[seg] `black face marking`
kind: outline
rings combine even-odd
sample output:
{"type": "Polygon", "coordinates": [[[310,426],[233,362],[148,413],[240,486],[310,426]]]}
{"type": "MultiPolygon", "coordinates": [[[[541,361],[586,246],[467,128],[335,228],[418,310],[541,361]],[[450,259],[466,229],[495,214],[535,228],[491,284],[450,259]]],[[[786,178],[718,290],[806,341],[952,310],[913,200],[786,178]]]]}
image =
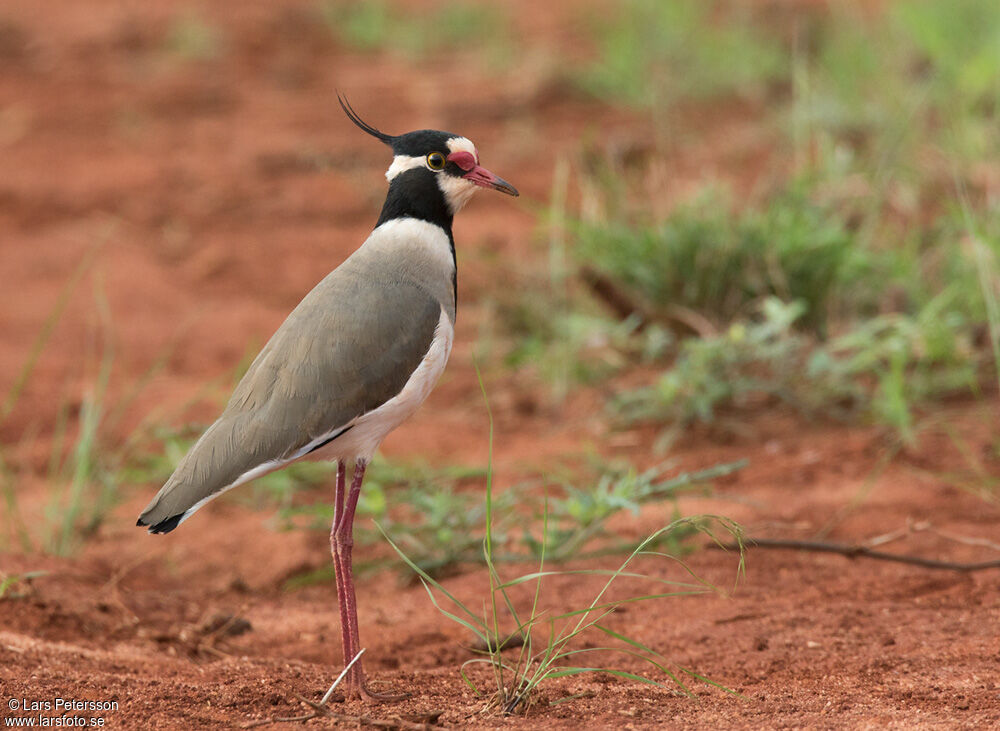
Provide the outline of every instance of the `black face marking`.
{"type": "Polygon", "coordinates": [[[376,226],[396,218],[411,217],[430,222],[443,228],[450,237],[452,225],[453,216],[442,191],[437,183],[436,177],[447,172],[436,173],[422,166],[401,172],[393,178],[380,216],[376,226]]]}

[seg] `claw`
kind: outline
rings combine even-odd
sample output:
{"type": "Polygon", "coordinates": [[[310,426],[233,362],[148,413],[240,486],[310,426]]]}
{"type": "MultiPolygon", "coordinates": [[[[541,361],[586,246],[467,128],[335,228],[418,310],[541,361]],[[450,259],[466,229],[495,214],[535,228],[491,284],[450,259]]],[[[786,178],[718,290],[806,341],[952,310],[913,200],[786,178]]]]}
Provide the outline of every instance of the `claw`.
{"type": "Polygon", "coordinates": [[[371,690],[367,685],[367,683],[363,683],[360,687],[360,698],[363,700],[382,703],[391,703],[400,702],[411,697],[410,692],[380,692],[371,690]]]}

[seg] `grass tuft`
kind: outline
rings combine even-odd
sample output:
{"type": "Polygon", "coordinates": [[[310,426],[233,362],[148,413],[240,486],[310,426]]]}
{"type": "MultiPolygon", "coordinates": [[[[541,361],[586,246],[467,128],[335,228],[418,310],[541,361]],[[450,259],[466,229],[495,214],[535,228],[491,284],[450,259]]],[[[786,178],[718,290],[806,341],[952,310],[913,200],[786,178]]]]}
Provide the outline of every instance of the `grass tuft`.
{"type": "Polygon", "coordinates": [[[692,309],[719,326],[748,313],[763,297],[774,296],[802,303],[801,324],[818,331],[823,329],[837,297],[845,297],[848,284],[864,275],[865,261],[859,260],[852,234],[845,227],[843,215],[832,205],[814,202],[807,185],[802,182],[776,194],[763,207],[734,212],[729,202],[717,194],[707,193],[693,204],[679,207],[662,224],[648,225],[617,222],[604,225],[580,224],[577,253],[581,262],[601,270],[656,307],[676,306],[692,309]]]}
{"type": "Polygon", "coordinates": [[[721,409],[765,407],[777,400],[807,416],[823,416],[844,420],[862,417],[887,425],[910,443],[913,437],[913,407],[928,400],[961,391],[977,393],[977,358],[961,319],[948,312],[948,293],[943,293],[914,316],[892,315],[877,317],[824,343],[794,330],[794,324],[806,308],[800,303],[785,304],[774,297],[763,302],[758,320],[736,323],[720,335],[684,340],[674,364],[662,373],[655,385],[624,393],[615,404],[630,420],[665,421],[675,429],[695,421],[712,423],[721,409]]]}
{"type": "Polygon", "coordinates": [[[739,577],[743,571],[742,531],[733,521],[715,516],[678,519],[647,537],[630,551],[626,559],[614,570],[588,569],[557,571],[547,570],[550,518],[547,501],[542,517],[542,536],[539,542],[538,570],[505,582],[497,570],[494,519],[496,506],[493,489],[493,419],[482,376],[476,368],[489,420],[489,459],[485,482],[485,535],[482,541],[482,556],[487,569],[488,589],[482,616],[449,592],[444,586],[412,560],[383,530],[383,535],[403,561],[419,578],[433,604],[442,614],[472,632],[478,640],[483,657],[467,661],[462,667],[462,679],[477,696],[485,699],[484,713],[525,714],[536,698],[540,687],[558,678],[591,673],[603,673],[662,688],[668,681],[690,694],[680,675],[684,673],[732,693],[719,684],[683,668],[671,669],[669,661],[657,651],[608,626],[616,609],[630,602],[658,600],[719,590],[685,568],[694,581],[680,582],[635,573],[631,567],[641,557],[676,560],[673,556],[654,550],[676,530],[691,529],[705,533],[716,540],[709,523],[715,521],[740,545],[739,577]],[[565,576],[581,577],[586,576],[607,577],[588,606],[560,612],[546,611],[541,604],[543,580],[565,576]],[[656,678],[620,669],[575,665],[582,655],[597,652],[615,652],[658,673],[656,678]],[[650,582],[669,591],[613,599],[611,587],[624,578],[650,582]],[[525,584],[535,585],[528,613],[519,612],[512,589],[525,584]],[[492,690],[480,689],[469,671],[475,665],[485,665],[493,679],[492,690]],[[597,634],[610,637],[613,642],[579,647],[583,637],[597,634]],[[520,648],[514,661],[503,655],[512,638],[520,638],[520,648]]]}

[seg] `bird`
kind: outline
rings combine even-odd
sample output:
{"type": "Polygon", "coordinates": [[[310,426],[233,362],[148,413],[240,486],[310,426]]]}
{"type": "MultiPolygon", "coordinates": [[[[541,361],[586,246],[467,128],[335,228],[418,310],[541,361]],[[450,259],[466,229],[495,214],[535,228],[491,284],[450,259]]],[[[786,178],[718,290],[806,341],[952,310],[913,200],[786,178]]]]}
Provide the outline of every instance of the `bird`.
{"type": "Polygon", "coordinates": [[[388,192],[374,228],[364,243],[307,294],[272,335],[239,382],[221,415],[196,441],[136,521],[152,534],[170,533],[206,503],[233,488],[302,459],[335,461],[334,516],[330,534],[346,669],[341,686],[349,699],[392,701],[407,696],[371,690],[361,660],[356,594],[352,571],[353,521],[367,466],[383,439],[417,410],[441,377],[452,348],[457,304],[457,274],[452,219],[480,187],[517,197],[517,189],[481,165],[476,146],[464,136],[429,128],[391,136],[364,121],[338,91],[337,98],[346,116],[361,130],[390,147],[393,157],[387,172],[388,192]],[[354,465],[350,485],[346,485],[347,465],[354,465]]]}

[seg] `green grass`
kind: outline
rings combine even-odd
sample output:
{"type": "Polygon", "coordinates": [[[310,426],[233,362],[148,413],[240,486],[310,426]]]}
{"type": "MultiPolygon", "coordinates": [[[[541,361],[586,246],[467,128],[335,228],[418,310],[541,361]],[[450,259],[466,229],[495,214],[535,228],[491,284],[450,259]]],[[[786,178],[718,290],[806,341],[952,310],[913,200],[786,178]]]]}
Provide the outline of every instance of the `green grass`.
{"type": "Polygon", "coordinates": [[[890,3],[884,13],[843,1],[811,13],[777,9],[769,18],[734,2],[625,3],[592,31],[598,55],[578,80],[603,101],[633,105],[640,120],[647,114],[652,128],[640,155],[626,163],[621,152],[592,133],[572,169],[555,175],[580,183],[580,209],[569,210],[564,189],[554,186],[550,216],[564,231],[547,292],[539,276],[533,295],[497,304],[498,322],[508,339],[508,364],[537,373],[561,399],[575,386],[600,384],[643,365],[661,371],[643,388],[618,389],[613,409],[628,419],[653,419],[672,431],[691,422],[712,422],[734,411],[784,405],[809,418],[851,419],[881,424],[910,444],[924,413],[935,401],[958,394],[975,395],[1000,379],[1000,236],[989,182],[1000,147],[1000,5],[983,0],[962,0],[954,5],[915,0],[890,3]],[[698,131],[675,127],[674,108],[685,100],[715,110],[733,125],[726,98],[756,101],[741,107],[740,130],[768,140],[779,134],[773,165],[745,199],[733,199],[706,173],[701,195],[676,201],[648,184],[663,177],[661,157],[686,159],[677,141],[698,141],[698,131]]]}
{"type": "MultiPolygon", "coordinates": [[[[685,568],[692,580],[681,582],[635,572],[638,559],[677,561],[676,557],[655,549],[671,541],[673,531],[700,531],[714,538],[709,522],[714,521],[741,546],[737,578],[743,573],[742,531],[734,522],[713,516],[675,520],[627,550],[627,556],[614,570],[588,569],[550,570],[550,539],[559,532],[550,530],[548,501],[541,517],[541,535],[536,539],[538,570],[509,580],[502,579],[498,567],[495,517],[498,513],[493,490],[493,420],[481,375],[480,382],[490,423],[489,460],[485,478],[485,532],[480,545],[487,572],[487,588],[481,611],[460,600],[414,561],[383,531],[386,538],[406,565],[418,576],[435,607],[446,617],[467,629],[477,638],[482,657],[462,663],[462,678],[475,695],[484,700],[483,714],[527,714],[542,687],[559,678],[600,673],[660,688],[670,684],[693,696],[681,678],[684,674],[728,692],[734,692],[691,670],[674,665],[658,651],[613,628],[615,610],[638,601],[659,601],[719,590],[685,568]],[[547,609],[542,584],[558,577],[572,577],[575,582],[595,576],[600,587],[587,605],[572,609],[547,609]],[[631,664],[642,664],[646,675],[621,669],[578,664],[592,653],[616,653],[631,664]],[[654,592],[622,597],[613,587],[628,580],[654,586],[654,592]],[[473,667],[486,667],[489,686],[477,684],[473,667]],[[516,595],[519,587],[532,588],[528,610],[516,595]],[[516,638],[520,647],[515,654],[510,640],[516,638]]],[[[579,501],[573,516],[578,526],[590,523],[631,504],[639,495],[652,495],[656,490],[628,488],[598,490],[598,499],[579,501]],[[600,502],[610,507],[592,510],[600,502]]]]}
{"type": "Polygon", "coordinates": [[[438,3],[426,12],[410,12],[383,0],[362,0],[358,2],[325,2],[320,5],[321,17],[337,39],[353,48],[364,51],[386,51],[414,59],[421,59],[434,52],[447,49],[452,50],[474,49],[490,63],[498,62],[511,56],[514,42],[506,17],[499,6],[484,4],[470,4],[455,2],[438,3]]]}
{"type": "MultiPolygon", "coordinates": [[[[0,528],[0,548],[71,556],[85,541],[97,535],[123,497],[125,486],[149,475],[143,466],[157,458],[146,451],[154,447],[158,413],[148,414],[123,441],[115,437],[130,406],[168,362],[175,343],[168,344],[147,370],[129,384],[116,383],[114,402],[109,395],[115,379],[115,330],[100,271],[92,271],[98,246],[85,255],[56,300],[3,403],[0,422],[16,409],[22,393],[34,375],[39,361],[81,280],[90,273],[93,285],[93,311],[96,324],[88,334],[87,346],[77,359],[80,371],[68,374],[67,385],[58,396],[59,404],[51,430],[49,453],[43,473],[45,503],[40,517],[27,517],[20,497],[38,470],[32,465],[19,462],[9,456],[34,441],[45,426],[30,423],[18,445],[0,444],[0,494],[4,507],[0,528]]],[[[181,411],[191,404],[180,404],[181,411]]]]}
{"type": "Polygon", "coordinates": [[[833,205],[813,199],[805,182],[783,189],[760,206],[738,210],[724,196],[709,190],[694,203],[680,206],[663,222],[647,224],[624,220],[600,224],[581,224],[577,231],[577,253],[580,263],[602,270],[654,308],[681,307],[692,310],[719,326],[750,313],[763,297],[774,296],[803,303],[802,324],[821,330],[836,304],[834,298],[854,295],[849,285],[866,275],[870,264],[844,223],[844,214],[833,205]]]}
{"type": "Polygon", "coordinates": [[[0,601],[23,598],[29,595],[31,588],[31,582],[35,579],[46,575],[49,572],[43,571],[31,571],[21,574],[8,574],[0,571],[0,601]]]}
{"type": "MultiPolygon", "coordinates": [[[[661,502],[670,506],[668,514],[677,516],[677,498],[686,492],[703,490],[711,481],[744,467],[741,461],[668,477],[669,464],[640,472],[627,465],[612,463],[597,470],[596,465],[584,471],[577,465],[553,482],[552,474],[512,486],[492,500],[497,515],[492,524],[496,549],[493,559],[508,564],[539,559],[544,549],[550,561],[561,562],[580,558],[619,554],[632,547],[607,526],[610,520],[621,513],[637,514],[641,506],[661,502]],[[526,526],[537,526],[545,516],[548,531],[540,540],[526,526]],[[596,475],[590,479],[581,473],[596,475]]],[[[482,561],[481,547],[487,521],[479,484],[485,473],[482,468],[455,467],[433,468],[421,463],[393,462],[377,457],[371,464],[358,509],[358,517],[375,519],[380,529],[370,530],[367,519],[357,524],[356,539],[364,543],[377,542],[384,530],[423,572],[439,577],[482,561]]],[[[271,493],[281,507],[277,524],[286,529],[307,529],[328,533],[333,511],[328,495],[315,493],[319,501],[304,496],[301,483],[288,482],[289,494],[271,493]]],[[[329,573],[325,569],[314,576],[298,577],[293,586],[324,580],[329,573]]],[[[672,550],[682,552],[683,530],[671,531],[672,550]]],[[[384,566],[388,562],[379,560],[359,566],[362,571],[384,566]]],[[[326,480],[322,488],[325,492],[331,483],[326,480]]],[[[295,472],[296,464],[284,472],[295,472]]]]}
{"type": "MultiPolygon", "coordinates": [[[[88,536],[97,531],[118,499],[120,482],[116,452],[107,448],[104,426],[107,419],[107,392],[115,358],[111,317],[101,278],[94,277],[94,304],[99,324],[87,352],[80,355],[82,368],[95,371],[80,395],[78,408],[71,408],[70,400],[64,397],[58,412],[45,480],[50,487],[43,515],[30,529],[22,513],[18,494],[22,484],[21,475],[28,467],[11,463],[4,455],[6,448],[0,450],[0,477],[7,517],[3,544],[9,547],[17,545],[25,552],[39,550],[59,555],[68,555],[88,536]]],[[[62,290],[32,348],[18,377],[5,398],[2,419],[12,413],[72,295],[94,260],[95,247],[83,259],[62,290]]],[[[36,435],[30,429],[23,439],[30,441],[36,435]]]]}
{"type": "Polygon", "coordinates": [[[752,17],[744,4],[687,0],[668,2],[656,0],[626,0],[613,6],[610,16],[590,21],[598,48],[597,58],[576,74],[576,82],[584,90],[600,98],[645,107],[663,107],[684,96],[703,98],[735,93],[760,94],[768,84],[786,74],[787,56],[758,25],[748,22],[752,17]]]}
{"type": "MultiPolygon", "coordinates": [[[[483,612],[458,598],[408,557],[387,534],[387,539],[404,563],[418,576],[434,605],[444,616],[469,630],[477,638],[481,657],[462,664],[462,678],[475,695],[484,700],[483,713],[509,715],[528,713],[541,688],[560,678],[588,674],[606,674],[662,689],[675,686],[687,695],[694,697],[682,678],[686,676],[733,694],[729,689],[692,670],[674,664],[660,652],[612,628],[614,612],[630,604],[665,600],[710,593],[721,593],[717,587],[691,573],[674,555],[655,550],[655,546],[669,542],[673,530],[698,531],[717,541],[709,523],[716,520],[724,532],[742,546],[742,532],[736,524],[716,516],[679,519],[643,539],[614,569],[587,569],[549,570],[544,550],[539,559],[538,570],[506,580],[500,577],[489,537],[482,543],[483,559],[489,576],[483,612]],[[543,595],[543,583],[561,577],[573,577],[574,582],[597,578],[594,597],[587,605],[569,609],[547,607],[548,601],[559,607],[559,600],[543,595]],[[692,581],[676,581],[636,572],[636,564],[641,557],[679,563],[689,574],[692,581]],[[578,665],[590,653],[617,654],[631,665],[641,664],[645,674],[610,667],[578,665]],[[652,592],[625,596],[611,589],[624,582],[653,584],[652,592]],[[519,611],[513,590],[521,586],[535,586],[529,609],[519,611]],[[490,687],[479,685],[470,669],[484,664],[492,681],[490,687]]],[[[737,575],[743,575],[742,547],[737,575]]],[[[573,700],[571,695],[556,702],[573,700]]]]}
{"type": "Polygon", "coordinates": [[[182,61],[205,61],[215,59],[224,52],[225,41],[220,30],[196,14],[184,14],[173,19],[170,23],[163,42],[163,49],[169,56],[182,61]]]}
{"type": "Polygon", "coordinates": [[[958,314],[948,311],[948,298],[943,295],[913,316],[898,314],[875,317],[823,343],[794,329],[794,325],[805,309],[801,303],[786,304],[775,298],[764,301],[759,319],[735,323],[719,336],[685,339],[673,364],[665,370],[654,385],[621,394],[615,407],[629,419],[662,421],[675,429],[693,422],[714,423],[722,410],[769,408],[779,402],[807,416],[849,420],[862,418],[889,426],[906,441],[913,441],[914,408],[940,396],[978,392],[977,355],[969,332],[958,314]]]}
{"type": "Polygon", "coordinates": [[[808,416],[868,420],[886,424],[910,441],[918,407],[939,398],[961,392],[977,394],[986,363],[1000,351],[996,294],[1000,274],[1000,238],[993,208],[975,209],[964,195],[961,207],[949,207],[912,229],[882,221],[865,237],[856,222],[865,216],[857,202],[836,196],[837,169],[829,169],[791,183],[753,205],[738,209],[712,188],[689,204],[677,206],[663,221],[650,222],[623,212],[614,220],[566,223],[576,240],[558,286],[544,287],[539,276],[530,296],[518,295],[496,309],[509,340],[507,363],[530,369],[554,383],[562,396],[574,385],[600,382],[641,362],[661,367],[663,374],[654,386],[629,392],[615,402],[629,418],[660,419],[674,426],[713,419],[719,409],[781,401],[808,416]],[[618,320],[606,292],[597,301],[585,283],[593,278],[595,272],[636,309],[631,316],[618,320]]]}
{"type": "Polygon", "coordinates": [[[862,208],[829,192],[837,182],[836,170],[826,170],[793,183],[753,205],[737,210],[711,189],[691,204],[678,206],[661,222],[638,221],[623,212],[617,220],[570,223],[576,238],[565,284],[533,297],[522,297],[497,310],[510,339],[507,362],[553,380],[562,395],[576,384],[600,382],[641,362],[659,367],[663,373],[651,386],[626,391],[611,403],[627,420],[662,420],[672,431],[694,421],[709,422],[734,408],[768,408],[779,402],[810,418],[861,420],[885,425],[910,444],[921,409],[941,397],[979,393],[990,361],[999,375],[1000,333],[996,292],[1000,283],[1000,246],[995,213],[986,203],[977,210],[962,193],[960,205],[945,207],[917,228],[899,227],[886,218],[862,236],[862,208]],[[585,284],[594,278],[594,271],[616,296],[634,305],[633,315],[619,320],[606,291],[597,301],[585,284]]]}

